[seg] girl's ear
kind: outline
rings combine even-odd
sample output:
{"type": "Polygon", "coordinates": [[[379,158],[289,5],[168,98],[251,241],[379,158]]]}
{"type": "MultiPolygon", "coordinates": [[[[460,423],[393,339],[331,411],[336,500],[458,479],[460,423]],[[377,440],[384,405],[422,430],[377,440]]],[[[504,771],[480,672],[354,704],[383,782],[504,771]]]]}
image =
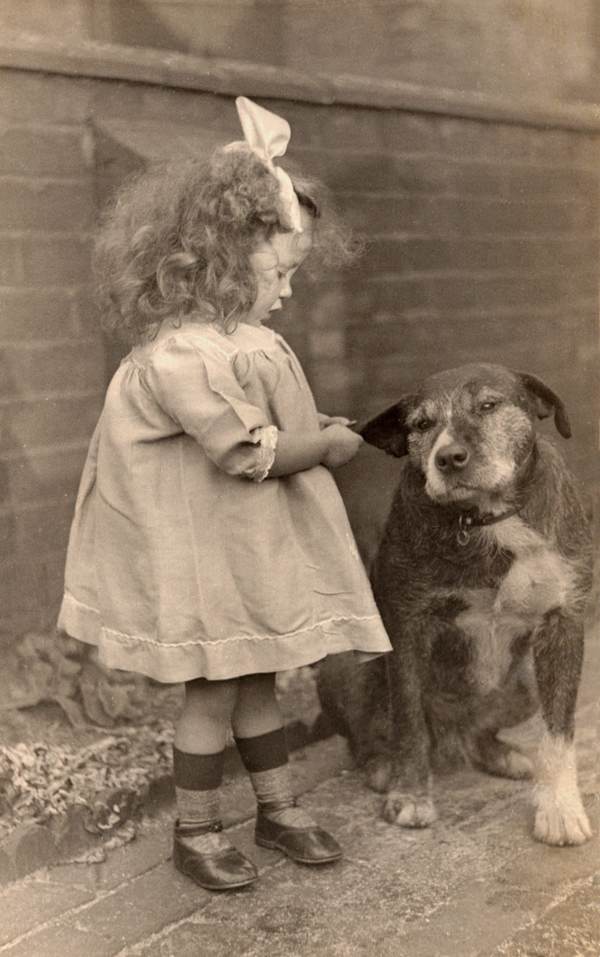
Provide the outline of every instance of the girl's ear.
{"type": "Polygon", "coordinates": [[[564,404],[557,394],[552,391],[544,382],[535,376],[527,373],[516,373],[525,388],[532,404],[535,415],[540,419],[546,418],[554,411],[554,423],[560,435],[568,439],[572,435],[569,419],[564,404]]]}
{"type": "Polygon", "coordinates": [[[358,430],[360,434],[366,442],[396,457],[401,457],[407,454],[408,450],[407,439],[409,429],[406,424],[406,417],[410,408],[413,404],[414,396],[405,396],[397,403],[369,421],[358,430]]]}

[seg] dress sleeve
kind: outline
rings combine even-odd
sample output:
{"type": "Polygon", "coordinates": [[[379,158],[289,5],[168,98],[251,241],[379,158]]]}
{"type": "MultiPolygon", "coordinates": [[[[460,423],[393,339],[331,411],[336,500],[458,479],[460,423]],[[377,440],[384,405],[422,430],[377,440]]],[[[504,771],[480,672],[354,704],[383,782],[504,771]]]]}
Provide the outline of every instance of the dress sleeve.
{"type": "Polygon", "coordinates": [[[154,353],[147,367],[147,384],[161,407],[184,431],[198,442],[211,460],[225,472],[258,481],[266,478],[274,461],[278,430],[269,421],[264,411],[249,402],[233,371],[229,355],[210,345],[201,347],[187,339],[174,338],[154,353]]]}

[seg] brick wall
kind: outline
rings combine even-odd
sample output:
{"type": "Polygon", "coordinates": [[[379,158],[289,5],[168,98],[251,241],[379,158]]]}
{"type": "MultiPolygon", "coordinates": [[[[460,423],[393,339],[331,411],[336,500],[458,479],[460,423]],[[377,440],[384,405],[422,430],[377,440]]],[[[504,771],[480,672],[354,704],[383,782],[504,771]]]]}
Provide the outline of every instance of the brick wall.
{"type": "MultiPolygon", "coordinates": [[[[263,99],[263,104],[289,117],[294,133],[293,159],[329,182],[346,217],[368,236],[369,248],[362,262],[346,274],[296,278],[296,295],[278,325],[300,354],[323,410],[364,417],[393,401],[427,372],[472,359],[487,358],[534,371],[562,394],[573,417],[575,437],[567,448],[578,475],[591,484],[595,466],[598,191],[598,141],[595,135],[405,112],[263,99]]],[[[0,87],[0,264],[0,336],[2,435],[0,471],[0,541],[0,631],[9,640],[18,631],[51,623],[60,595],[66,536],[87,441],[100,408],[107,374],[107,353],[89,297],[89,244],[96,203],[130,167],[154,157],[208,150],[239,135],[231,98],[154,86],[7,70],[0,87]]],[[[369,547],[393,485],[395,463],[368,451],[339,476],[358,532],[369,547]]]]}
{"type": "MultiPolygon", "coordinates": [[[[556,436],[576,473],[591,491],[597,482],[598,362],[598,139],[590,135],[397,112],[287,106],[286,115],[301,134],[302,146],[293,154],[328,180],[348,221],[367,234],[368,250],[361,264],[346,275],[325,278],[316,286],[301,285],[281,324],[303,357],[322,407],[361,419],[393,403],[425,374],[473,360],[495,361],[540,375],[563,397],[573,421],[573,438],[568,444],[556,436]]],[[[370,553],[388,507],[397,469],[394,461],[368,449],[337,475],[365,553],[370,553]]],[[[541,429],[552,435],[552,426],[545,422],[541,429]]]]}
{"type": "Polygon", "coordinates": [[[310,72],[323,71],[352,74],[510,96],[596,99],[600,80],[597,47],[600,37],[600,9],[596,0],[419,0],[126,0],[31,0],[17,5],[13,0],[0,0],[0,26],[144,47],[171,49],[205,56],[230,58],[296,68],[310,72]]]}
{"type": "Polygon", "coordinates": [[[2,419],[0,476],[0,520],[2,548],[0,559],[0,629],[8,634],[45,624],[55,608],[75,488],[92,427],[101,402],[103,358],[94,329],[90,328],[87,292],[90,234],[95,214],[93,175],[86,149],[86,129],[67,90],[61,99],[54,99],[51,86],[42,79],[16,75],[5,77],[0,95],[0,238],[2,270],[0,292],[0,408],[2,419]]]}

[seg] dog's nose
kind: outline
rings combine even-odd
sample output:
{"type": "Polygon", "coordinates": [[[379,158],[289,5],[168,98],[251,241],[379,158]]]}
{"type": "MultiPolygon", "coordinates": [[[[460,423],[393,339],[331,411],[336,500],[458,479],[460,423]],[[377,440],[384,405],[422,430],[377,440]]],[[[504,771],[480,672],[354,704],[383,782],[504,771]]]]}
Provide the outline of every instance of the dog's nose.
{"type": "Polygon", "coordinates": [[[470,456],[468,450],[463,446],[456,442],[452,442],[438,449],[435,456],[435,462],[436,466],[440,471],[445,472],[462,469],[467,465],[470,456]]]}

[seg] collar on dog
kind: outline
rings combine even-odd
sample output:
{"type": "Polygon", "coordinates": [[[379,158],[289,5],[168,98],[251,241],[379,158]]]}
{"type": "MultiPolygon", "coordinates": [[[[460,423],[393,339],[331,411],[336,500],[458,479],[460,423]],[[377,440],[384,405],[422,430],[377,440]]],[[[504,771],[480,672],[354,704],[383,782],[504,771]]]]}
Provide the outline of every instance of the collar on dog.
{"type": "Polygon", "coordinates": [[[469,542],[471,529],[475,527],[481,527],[491,525],[504,520],[519,513],[520,508],[514,508],[503,513],[496,515],[491,513],[480,515],[475,512],[464,512],[459,515],[458,523],[459,527],[456,536],[457,543],[462,546],[466,546],[469,542]]]}

